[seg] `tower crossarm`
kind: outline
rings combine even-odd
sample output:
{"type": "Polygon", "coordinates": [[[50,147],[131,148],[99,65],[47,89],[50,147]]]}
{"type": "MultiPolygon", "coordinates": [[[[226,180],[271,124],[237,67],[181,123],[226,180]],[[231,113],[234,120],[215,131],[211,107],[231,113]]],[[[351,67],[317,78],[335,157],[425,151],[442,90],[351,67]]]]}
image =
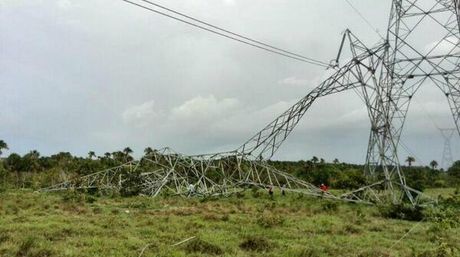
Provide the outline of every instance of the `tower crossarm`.
{"type": "Polygon", "coordinates": [[[359,68],[369,68],[365,66],[365,60],[384,50],[385,45],[380,45],[356,56],[350,61],[335,71],[334,74],[320,84],[304,97],[270,123],[259,132],[252,137],[236,150],[239,153],[250,156],[257,159],[270,159],[296,126],[300,120],[316,99],[325,96],[345,91],[351,89],[363,86],[363,83],[354,71],[359,68]]]}

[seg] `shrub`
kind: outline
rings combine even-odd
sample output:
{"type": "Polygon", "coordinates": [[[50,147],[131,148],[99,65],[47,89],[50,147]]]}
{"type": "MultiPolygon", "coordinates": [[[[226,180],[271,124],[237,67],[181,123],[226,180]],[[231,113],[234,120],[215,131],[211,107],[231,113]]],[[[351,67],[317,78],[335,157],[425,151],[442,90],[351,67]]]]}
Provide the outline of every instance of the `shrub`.
{"type": "Polygon", "coordinates": [[[423,210],[423,208],[419,206],[413,206],[409,204],[391,204],[389,205],[383,205],[379,206],[379,209],[382,216],[388,218],[395,219],[399,219],[413,221],[420,221],[424,219],[425,217],[423,210]]]}
{"type": "Polygon", "coordinates": [[[412,255],[416,257],[451,257],[458,256],[459,250],[457,247],[450,245],[446,243],[440,243],[439,246],[434,249],[424,251],[420,253],[413,253],[412,255]]]}
{"type": "Polygon", "coordinates": [[[460,196],[455,196],[455,195],[444,199],[441,198],[438,206],[430,208],[425,211],[425,216],[431,221],[435,222],[437,227],[441,230],[451,228],[456,228],[460,226],[460,196]]]}
{"type": "Polygon", "coordinates": [[[436,180],[434,183],[434,187],[441,188],[447,187],[446,186],[447,184],[445,180],[436,180]]]}
{"type": "Polygon", "coordinates": [[[255,251],[259,252],[268,251],[271,249],[271,245],[269,241],[265,238],[256,236],[252,236],[247,238],[238,246],[242,249],[248,251],[255,251]]]}
{"type": "Polygon", "coordinates": [[[196,239],[188,242],[185,246],[185,250],[189,253],[198,253],[214,255],[222,255],[224,252],[220,247],[205,241],[199,238],[196,239]]]}
{"type": "Polygon", "coordinates": [[[143,182],[139,172],[130,172],[128,171],[123,174],[124,175],[124,179],[121,186],[120,193],[121,196],[126,197],[138,195],[141,193],[141,189],[139,185],[141,185],[143,182]]]}

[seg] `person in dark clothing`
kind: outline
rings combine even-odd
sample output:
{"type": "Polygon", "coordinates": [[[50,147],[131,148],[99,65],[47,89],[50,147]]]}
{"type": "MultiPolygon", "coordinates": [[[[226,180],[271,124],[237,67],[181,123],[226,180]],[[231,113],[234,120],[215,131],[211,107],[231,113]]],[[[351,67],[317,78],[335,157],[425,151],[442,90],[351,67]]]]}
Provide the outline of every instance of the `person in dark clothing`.
{"type": "Polygon", "coordinates": [[[286,194],[286,190],[285,192],[286,186],[284,183],[281,188],[281,192],[282,196],[285,196],[286,194]]]}

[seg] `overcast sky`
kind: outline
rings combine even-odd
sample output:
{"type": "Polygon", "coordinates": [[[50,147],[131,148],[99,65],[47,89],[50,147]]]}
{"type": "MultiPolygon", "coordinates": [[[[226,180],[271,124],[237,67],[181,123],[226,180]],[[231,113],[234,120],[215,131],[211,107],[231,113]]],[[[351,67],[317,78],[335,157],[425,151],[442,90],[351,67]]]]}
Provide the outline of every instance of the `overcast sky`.
{"type": "MultiPolygon", "coordinates": [[[[289,59],[234,42],[151,13],[118,0],[1,0],[0,6],[0,138],[9,144],[11,152],[25,153],[34,148],[46,155],[66,150],[78,155],[86,155],[90,149],[100,155],[130,146],[139,155],[146,146],[157,148],[169,146],[177,151],[189,154],[204,153],[234,149],[317,85],[326,76],[323,68],[289,59]]],[[[169,7],[253,38],[327,62],[335,58],[342,33],[348,27],[368,45],[374,45],[380,38],[343,0],[251,0],[157,0],[169,7]]],[[[363,103],[352,91],[320,99],[309,111],[275,158],[280,159],[309,159],[314,155],[330,160],[338,158],[342,161],[364,163],[370,124],[363,103]]],[[[422,88],[414,99],[403,136],[403,141],[419,159],[418,164],[427,164],[433,159],[441,161],[443,139],[433,123],[441,127],[453,127],[447,101],[439,90],[429,85],[422,88]]],[[[379,31],[385,32],[391,1],[351,0],[379,31]]],[[[452,143],[454,157],[458,157],[459,144],[457,135],[452,143]]],[[[407,156],[408,152],[402,151],[401,156],[407,156]]]]}

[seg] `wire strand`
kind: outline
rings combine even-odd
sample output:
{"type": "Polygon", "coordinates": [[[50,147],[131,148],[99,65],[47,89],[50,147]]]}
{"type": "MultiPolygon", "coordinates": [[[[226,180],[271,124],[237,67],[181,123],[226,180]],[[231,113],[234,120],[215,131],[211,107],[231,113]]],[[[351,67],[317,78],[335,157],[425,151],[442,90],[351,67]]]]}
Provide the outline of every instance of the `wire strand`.
{"type": "Polygon", "coordinates": [[[368,26],[382,39],[384,39],[384,38],[380,33],[370,22],[349,0],[345,0],[348,5],[355,11],[368,26]]]}
{"type": "MultiPolygon", "coordinates": [[[[151,8],[128,0],[120,0],[130,4],[144,9],[161,15],[187,24],[206,31],[213,33],[232,40],[251,46],[276,54],[310,64],[320,66],[325,68],[329,68],[329,65],[320,61],[314,60],[310,58],[307,59],[303,57],[296,57],[302,55],[297,55],[291,54],[287,51],[274,50],[266,47],[258,45],[254,43],[248,42],[242,39],[222,33],[214,30],[191,22],[157,10],[151,8]]],[[[251,42],[256,42],[255,40],[251,42]]]]}
{"type": "Polygon", "coordinates": [[[290,51],[285,50],[275,46],[270,45],[266,43],[264,43],[258,40],[252,39],[248,37],[228,30],[198,19],[172,9],[151,1],[147,0],[140,0],[142,1],[160,8],[176,14],[189,19],[200,23],[213,28],[227,33],[247,40],[251,42],[259,44],[288,54],[309,60],[313,62],[316,62],[321,64],[328,65],[327,63],[307,57],[303,55],[297,54],[290,51]]]}

